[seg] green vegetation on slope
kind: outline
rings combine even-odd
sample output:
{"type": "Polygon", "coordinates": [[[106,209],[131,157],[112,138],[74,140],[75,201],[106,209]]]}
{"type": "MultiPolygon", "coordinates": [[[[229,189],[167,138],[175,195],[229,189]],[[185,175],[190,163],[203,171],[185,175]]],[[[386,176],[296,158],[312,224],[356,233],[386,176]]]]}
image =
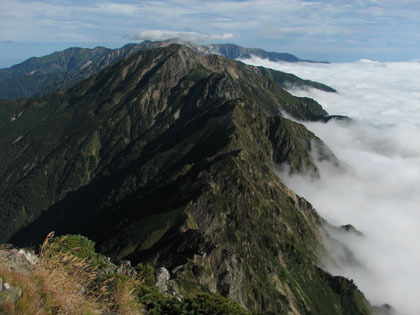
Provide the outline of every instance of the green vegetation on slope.
{"type": "Polygon", "coordinates": [[[329,276],[316,266],[316,252],[320,244],[318,229],[320,218],[308,203],[284,186],[273,172],[277,164],[285,162],[290,164],[292,172],[317,172],[311,152],[315,146],[323,158],[335,162],[335,158],[318,138],[299,124],[280,116],[282,110],[299,119],[312,120],[327,116],[320,105],[311,100],[293,97],[272,81],[261,76],[258,69],[218,56],[202,56],[183,46],[174,45],[132,55],[67,90],[59,91],[38,99],[0,102],[2,135],[0,198],[1,212],[1,235],[4,240],[21,243],[39,240],[52,229],[60,233],[80,233],[94,240],[99,251],[110,256],[116,261],[127,258],[134,262],[167,267],[173,276],[171,285],[178,294],[193,298],[201,292],[209,292],[230,298],[249,310],[261,313],[368,314],[368,305],[363,296],[351,282],[343,278],[329,276]]]}

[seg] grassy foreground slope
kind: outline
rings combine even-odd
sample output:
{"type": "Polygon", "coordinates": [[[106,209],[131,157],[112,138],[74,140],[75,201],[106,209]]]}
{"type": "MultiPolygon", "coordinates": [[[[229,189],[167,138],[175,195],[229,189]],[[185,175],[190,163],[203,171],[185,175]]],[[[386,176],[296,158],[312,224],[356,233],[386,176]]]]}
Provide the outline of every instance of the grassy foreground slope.
{"type": "MultiPolygon", "coordinates": [[[[129,269],[130,273],[114,265],[103,256],[95,252],[93,242],[80,235],[68,235],[58,238],[49,238],[44,242],[39,251],[39,257],[36,264],[25,269],[16,262],[0,260],[0,277],[13,286],[21,289],[22,294],[15,302],[9,301],[0,302],[0,313],[5,314],[103,314],[187,314],[236,314],[241,315],[250,314],[237,304],[216,294],[204,293],[191,298],[174,297],[161,293],[155,285],[156,281],[155,273],[152,266],[139,264],[134,268],[129,269]]],[[[10,253],[13,249],[1,249],[10,253]]]]}

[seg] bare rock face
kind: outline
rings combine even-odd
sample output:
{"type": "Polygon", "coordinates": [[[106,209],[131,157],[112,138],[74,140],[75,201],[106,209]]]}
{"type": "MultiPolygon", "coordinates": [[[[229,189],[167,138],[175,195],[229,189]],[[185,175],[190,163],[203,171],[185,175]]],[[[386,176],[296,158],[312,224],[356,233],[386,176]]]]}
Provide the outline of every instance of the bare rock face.
{"type": "Polygon", "coordinates": [[[164,267],[161,267],[156,270],[156,275],[155,273],[156,279],[156,286],[161,293],[166,293],[168,290],[168,282],[170,279],[170,274],[168,270],[164,267]]]}

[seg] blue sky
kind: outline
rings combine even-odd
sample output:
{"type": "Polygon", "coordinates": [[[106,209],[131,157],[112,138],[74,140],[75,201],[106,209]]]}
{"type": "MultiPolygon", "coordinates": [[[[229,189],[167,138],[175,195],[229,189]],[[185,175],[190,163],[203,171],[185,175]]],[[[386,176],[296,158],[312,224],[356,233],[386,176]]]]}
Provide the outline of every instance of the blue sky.
{"type": "Polygon", "coordinates": [[[352,1],[334,0],[233,0],[229,1],[213,0],[147,0],[143,1],[125,0],[121,1],[79,0],[0,0],[0,67],[9,66],[32,56],[44,55],[71,46],[93,47],[99,45],[115,48],[129,42],[138,42],[146,39],[159,40],[177,36],[200,43],[230,42],[249,47],[256,47],[271,51],[288,52],[306,59],[340,61],[350,61],[364,58],[385,61],[420,59],[420,0],[356,0],[352,1]]]}

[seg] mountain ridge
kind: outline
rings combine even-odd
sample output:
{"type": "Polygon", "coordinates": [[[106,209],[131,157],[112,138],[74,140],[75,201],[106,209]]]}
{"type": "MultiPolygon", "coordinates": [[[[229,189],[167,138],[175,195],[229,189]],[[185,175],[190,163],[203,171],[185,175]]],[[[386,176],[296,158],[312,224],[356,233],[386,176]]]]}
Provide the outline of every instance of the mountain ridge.
{"type": "Polygon", "coordinates": [[[282,117],[281,109],[297,119],[316,120],[329,117],[318,103],[292,96],[272,81],[262,76],[259,69],[216,55],[201,55],[184,46],[172,45],[130,55],[67,90],[60,90],[39,98],[14,101],[0,100],[0,115],[2,131],[1,144],[5,149],[0,154],[1,189],[0,200],[1,209],[7,209],[0,218],[2,238],[20,244],[42,239],[51,229],[60,233],[82,233],[95,240],[98,250],[117,261],[123,259],[167,267],[172,276],[171,285],[180,295],[191,296],[203,292],[219,293],[258,313],[368,314],[370,307],[363,295],[351,281],[341,277],[333,277],[317,266],[318,249],[321,245],[319,231],[321,219],[309,203],[286,187],[274,173],[276,165],[287,162],[293,171],[317,174],[313,155],[315,146],[323,158],[336,163],[334,155],[319,139],[302,125],[282,117]]]}
{"type": "MultiPolygon", "coordinates": [[[[121,48],[113,49],[98,47],[91,49],[73,47],[43,57],[31,58],[21,63],[6,69],[0,69],[0,98],[6,98],[15,99],[23,97],[36,97],[55,90],[59,88],[67,88],[79,81],[86,78],[107,66],[128,55],[137,51],[165,47],[172,44],[181,44],[191,48],[201,54],[209,54],[216,53],[231,58],[243,57],[253,50],[230,44],[221,44],[205,46],[201,46],[188,42],[177,39],[154,42],[147,41],[139,44],[127,44],[121,48]],[[229,45],[230,49],[224,50],[223,45],[229,45]],[[232,51],[237,51],[233,56],[232,51]]],[[[325,85],[307,80],[302,80],[291,74],[276,72],[273,70],[266,70],[267,74],[276,79],[275,82],[284,88],[288,84],[312,87],[330,92],[334,92],[335,90],[325,85]]],[[[259,52],[261,50],[255,50],[256,55],[263,57],[277,56],[272,60],[278,60],[279,57],[275,53],[259,52]]]]}

